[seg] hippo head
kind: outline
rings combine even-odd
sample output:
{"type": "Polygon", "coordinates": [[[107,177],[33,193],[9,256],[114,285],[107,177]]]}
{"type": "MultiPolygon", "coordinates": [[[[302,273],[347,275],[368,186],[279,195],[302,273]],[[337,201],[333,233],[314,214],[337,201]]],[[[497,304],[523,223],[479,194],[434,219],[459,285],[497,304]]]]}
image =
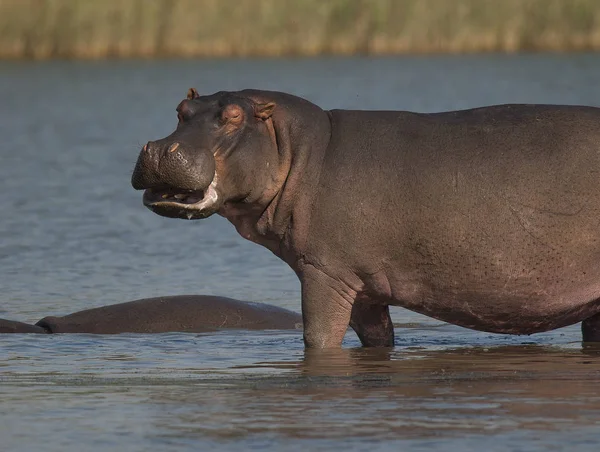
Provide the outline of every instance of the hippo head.
{"type": "Polygon", "coordinates": [[[275,104],[271,102],[260,102],[242,94],[221,92],[210,96],[199,96],[197,91],[191,88],[186,98],[177,107],[178,124],[174,132],[165,138],[147,143],[141,151],[132,176],[132,184],[135,189],[144,190],[143,204],[159,215],[172,218],[193,219],[205,218],[220,210],[223,206],[235,203],[256,203],[273,191],[275,182],[271,172],[276,169],[278,161],[277,146],[271,119],[275,104]]]}

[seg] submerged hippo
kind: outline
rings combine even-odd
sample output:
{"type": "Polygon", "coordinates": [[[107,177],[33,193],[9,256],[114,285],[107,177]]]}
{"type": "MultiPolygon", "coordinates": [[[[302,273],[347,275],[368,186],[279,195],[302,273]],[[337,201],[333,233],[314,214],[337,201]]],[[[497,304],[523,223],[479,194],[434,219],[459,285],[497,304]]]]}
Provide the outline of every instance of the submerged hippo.
{"type": "Polygon", "coordinates": [[[204,332],[222,329],[300,329],[303,321],[300,315],[291,311],[267,304],[246,302],[218,296],[186,295],[143,299],[85,310],[61,317],[45,317],[34,325],[19,322],[0,319],[0,333],[84,333],[101,334],[134,333],[192,332],[204,332]]]}
{"type": "Polygon", "coordinates": [[[25,323],[17,321],[9,320],[0,318],[0,334],[11,333],[33,333],[44,334],[50,332],[39,326],[25,323]]]}
{"type": "Polygon", "coordinates": [[[197,220],[218,213],[229,220],[243,237],[266,247],[290,265],[301,280],[305,346],[313,347],[339,347],[349,323],[365,346],[391,346],[394,340],[388,305],[400,306],[463,327],[496,333],[527,334],[550,330],[582,321],[585,341],[600,341],[600,109],[580,106],[506,105],[431,114],[396,111],[323,110],[308,101],[285,93],[251,90],[200,96],[193,88],[177,108],[179,122],[171,136],[144,145],[131,178],[134,189],[144,190],[143,203],[160,216],[197,220]]]}

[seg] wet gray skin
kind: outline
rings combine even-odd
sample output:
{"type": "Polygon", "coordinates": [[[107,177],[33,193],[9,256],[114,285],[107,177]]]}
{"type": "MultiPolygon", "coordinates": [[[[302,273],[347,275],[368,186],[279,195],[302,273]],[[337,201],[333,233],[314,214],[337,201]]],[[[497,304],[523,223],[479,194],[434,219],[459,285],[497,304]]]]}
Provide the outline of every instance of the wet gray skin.
{"type": "Polygon", "coordinates": [[[49,332],[40,326],[28,324],[22,322],[5,319],[0,319],[0,334],[13,333],[30,333],[45,334],[49,332]]]}
{"type": "Polygon", "coordinates": [[[284,330],[301,328],[302,320],[300,315],[291,311],[267,304],[247,302],[224,297],[201,295],[182,295],[143,299],[90,309],[59,317],[52,316],[43,318],[34,325],[4,319],[0,319],[0,333],[79,333],[102,334],[136,333],[193,332],[207,332],[222,329],[235,329],[256,330],[279,329],[284,330]]]}
{"type": "Polygon", "coordinates": [[[600,341],[600,192],[597,188],[600,165],[600,109],[580,106],[528,105],[504,105],[431,114],[394,111],[323,110],[309,101],[284,93],[250,90],[202,96],[192,89],[178,107],[179,123],[170,137],[144,145],[131,179],[134,188],[144,190],[143,203],[158,215],[194,220],[217,213],[229,219],[243,237],[266,247],[290,265],[301,280],[305,344],[309,347],[340,347],[347,326],[352,325],[364,346],[392,346],[395,339],[388,306],[399,306],[463,327],[496,333],[531,334],[582,322],[584,341],[600,341]]]}

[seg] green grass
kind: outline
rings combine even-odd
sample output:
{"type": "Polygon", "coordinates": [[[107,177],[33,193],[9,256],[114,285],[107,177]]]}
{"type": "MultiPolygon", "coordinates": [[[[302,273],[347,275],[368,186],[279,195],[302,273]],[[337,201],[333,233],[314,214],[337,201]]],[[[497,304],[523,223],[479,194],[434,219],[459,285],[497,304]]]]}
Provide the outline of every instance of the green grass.
{"type": "Polygon", "coordinates": [[[96,0],[0,0],[0,58],[56,58],[247,56],[315,55],[320,54],[383,54],[449,52],[579,51],[600,49],[600,1],[596,0],[96,0]]]}

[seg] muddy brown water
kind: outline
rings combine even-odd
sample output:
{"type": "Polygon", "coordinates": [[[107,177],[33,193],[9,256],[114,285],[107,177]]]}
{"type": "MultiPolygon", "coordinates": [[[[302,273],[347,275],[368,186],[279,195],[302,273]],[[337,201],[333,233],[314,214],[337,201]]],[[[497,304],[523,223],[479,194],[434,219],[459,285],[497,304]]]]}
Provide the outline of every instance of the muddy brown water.
{"type": "MultiPolygon", "coordinates": [[[[378,450],[509,451],[596,450],[600,439],[600,349],[581,347],[578,325],[528,337],[512,337],[469,331],[395,308],[396,348],[389,350],[362,350],[353,334],[347,334],[343,350],[320,353],[304,353],[300,331],[225,331],[213,334],[0,336],[0,450],[206,450],[378,450]]],[[[191,85],[206,93],[248,87],[285,90],[304,96],[327,108],[366,108],[432,111],[508,102],[534,102],[600,105],[600,58],[596,55],[557,55],[256,60],[0,63],[0,316],[24,321],[137,298],[184,293],[217,294],[299,310],[299,284],[290,270],[269,252],[240,238],[232,226],[220,218],[191,222],[163,219],[142,208],[140,194],[132,190],[128,180],[139,149],[146,141],[168,135],[176,123],[174,108],[191,85]]]]}

